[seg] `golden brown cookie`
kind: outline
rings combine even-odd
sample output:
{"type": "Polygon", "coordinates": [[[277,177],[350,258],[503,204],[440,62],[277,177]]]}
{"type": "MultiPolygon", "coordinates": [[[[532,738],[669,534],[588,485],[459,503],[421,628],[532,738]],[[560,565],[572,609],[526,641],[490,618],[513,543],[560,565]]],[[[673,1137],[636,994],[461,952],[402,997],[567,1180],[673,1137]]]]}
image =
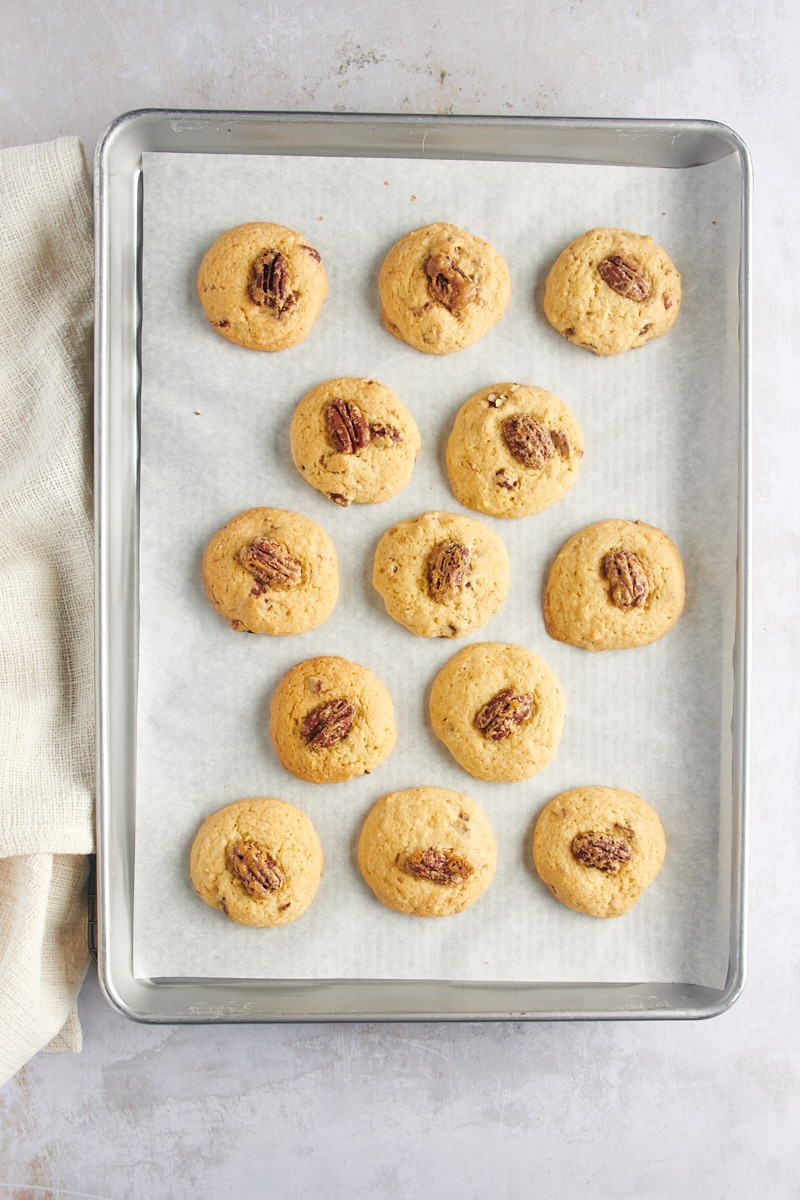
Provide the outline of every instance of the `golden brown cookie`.
{"type": "Polygon", "coordinates": [[[541,658],[525,647],[506,643],[474,643],[457,652],[439,672],[432,687],[429,704],[432,729],[463,768],[478,779],[509,782],[527,779],[541,771],[554,756],[561,738],[566,707],[563,690],[555,674],[541,658]]]}
{"type": "Polygon", "coordinates": [[[547,631],[554,639],[589,650],[634,648],[654,642],[670,630],[682,612],[685,599],[685,576],[680,554],[666,533],[641,521],[607,520],[589,526],[572,536],[560,550],[551,567],[544,597],[544,617],[547,631]]]}
{"type": "Polygon", "coordinates": [[[198,829],[190,853],[190,875],[197,894],[207,904],[222,911],[233,922],[246,926],[269,927],[287,924],[303,914],[315,897],[323,871],[323,853],[313,824],[303,812],[288,802],[273,798],[251,798],[232,803],[208,816],[198,829]]]}
{"type": "Polygon", "coordinates": [[[385,532],[377,545],[373,567],[373,585],[383,599],[389,615],[416,635],[424,637],[461,637],[484,625],[500,608],[507,595],[510,579],[509,558],[503,541],[483,523],[467,516],[438,511],[395,524],[385,532]]]}
{"type": "Polygon", "coordinates": [[[576,239],[555,260],[545,283],[544,312],[551,325],[567,339],[599,356],[616,355],[666,334],[674,323],[680,309],[682,289],[680,275],[664,249],[649,237],[614,228],[595,228],[576,239]]]}
{"type": "Polygon", "coordinates": [[[346,506],[352,502],[370,504],[380,502],[396,494],[409,483],[420,447],[420,436],[414,419],[392,390],[376,380],[346,377],[332,379],[311,389],[299,402],[290,424],[290,445],[293,462],[305,480],[340,506],[346,506]]]}
{"type": "Polygon", "coordinates": [[[318,626],[330,615],[337,601],[339,584],[338,561],[333,543],[325,531],[308,517],[288,510],[263,507],[247,510],[231,520],[210,539],[202,560],[202,576],[207,596],[214,607],[235,630],[280,635],[300,633],[318,626]]]}
{"type": "Polygon", "coordinates": [[[374,770],[389,756],[397,740],[391,696],[382,682],[366,667],[337,656],[318,656],[297,664],[284,675],[273,694],[270,715],[270,731],[273,743],[282,765],[299,778],[315,783],[340,782],[374,770]]]}
{"type": "Polygon", "coordinates": [[[266,222],[253,222],[235,227],[222,234],[207,251],[199,267],[196,284],[197,294],[212,327],[227,340],[254,350],[277,351],[291,347],[305,338],[318,316],[328,291],[328,283],[318,250],[297,232],[284,226],[266,222]]]}
{"type": "Polygon", "coordinates": [[[659,874],[665,855],[665,836],[659,817],[651,807],[637,795],[615,787],[594,786],[574,789],[557,796],[546,805],[536,823],[533,842],[533,856],[536,870],[555,898],[571,909],[600,918],[618,917],[628,911],[659,874]]]}
{"type": "Polygon", "coordinates": [[[540,512],[563,497],[575,483],[584,453],[583,433],[575,416],[565,403],[546,389],[513,383],[499,383],[484,388],[465,401],[457,415],[447,444],[446,459],[449,478],[455,497],[469,509],[499,517],[520,517],[540,512]]]}
{"type": "Polygon", "coordinates": [[[485,335],[504,313],[511,294],[510,278],[505,262],[490,243],[451,224],[439,222],[409,232],[392,247],[381,266],[378,283],[384,323],[389,332],[422,352],[441,355],[452,353],[472,344],[485,335]]]}
{"type": "Polygon", "coordinates": [[[370,811],[363,825],[358,844],[358,863],[364,879],[380,902],[390,909],[420,917],[440,917],[459,913],[479,899],[491,882],[495,872],[497,855],[496,841],[487,817],[477,804],[468,797],[451,789],[423,786],[392,793],[379,800],[370,811]]]}

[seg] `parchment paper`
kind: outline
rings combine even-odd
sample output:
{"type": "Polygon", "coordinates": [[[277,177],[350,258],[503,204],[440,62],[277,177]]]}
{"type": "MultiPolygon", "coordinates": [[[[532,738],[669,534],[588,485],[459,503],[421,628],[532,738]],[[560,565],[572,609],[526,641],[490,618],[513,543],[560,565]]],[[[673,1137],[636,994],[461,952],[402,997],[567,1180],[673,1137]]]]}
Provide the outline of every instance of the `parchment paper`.
{"type": "Polygon", "coordinates": [[[500,981],[678,981],[723,987],[728,963],[731,782],[731,708],[737,529],[739,167],[735,159],[687,170],[484,162],[146,154],[143,167],[144,223],[141,424],[141,598],[134,916],[134,973],[153,978],[427,978],[500,981]],[[417,639],[389,618],[370,582],[374,545],[389,524],[436,508],[465,513],[450,491],[444,464],[444,444],[457,409],[476,389],[507,380],[544,386],[568,402],[583,426],[587,448],[579,480],[566,498],[540,515],[514,521],[482,517],[508,544],[513,581],[506,605],[484,628],[459,641],[417,639]],[[540,602],[549,562],[567,537],[589,522],[614,517],[645,520],[666,530],[683,553],[688,583],[687,609],[674,630],[649,648],[593,654],[551,641],[544,629],[540,602]],[[426,705],[435,673],[463,644],[487,640],[519,642],[545,657],[564,685],[568,708],[563,738],[552,764],[530,781],[503,786],[475,781],[455,763],[429,730],[426,705]],[[361,823],[374,801],[390,790],[423,784],[456,788],[482,804],[497,834],[500,861],[494,882],[481,900],[459,916],[426,922],[381,907],[360,878],[354,852],[361,823]],[[233,633],[203,595],[199,562],[208,537],[238,512],[261,504],[303,511],[329,531],[338,551],[342,591],[334,615],[317,630],[288,639],[233,633]],[[201,820],[236,798],[273,794],[303,807],[317,828],[327,858],[323,880],[311,909],[293,924],[274,931],[238,928],[196,898],[188,874],[188,850],[201,820]],[[684,307],[670,335],[622,356],[601,360],[559,338],[542,315],[543,278],[560,249],[586,229],[607,224],[650,234],[667,249],[684,277],[684,307]],[[597,782],[642,794],[660,813],[669,843],[663,872],[632,911],[605,922],[571,912],[555,901],[534,874],[530,848],[535,818],[548,799],[567,788],[597,782]],[[386,333],[380,319],[376,280],[383,255],[405,231],[438,220],[447,220],[490,240],[510,265],[514,296],[502,321],[478,344],[448,357],[422,355],[386,333]],[[259,218],[290,225],[318,247],[329,276],[330,295],[306,341],[277,355],[229,345],[208,326],[193,290],[198,265],[207,247],[225,228],[259,218]],[[307,388],[338,375],[374,376],[396,390],[420,426],[423,448],[409,487],[381,505],[337,507],[303,482],[289,458],[287,424],[307,388]],[[278,762],[266,727],[271,692],[290,665],[321,652],[342,655],[372,668],[393,695],[399,734],[396,750],[380,769],[351,783],[314,786],[293,778],[278,762]]]}

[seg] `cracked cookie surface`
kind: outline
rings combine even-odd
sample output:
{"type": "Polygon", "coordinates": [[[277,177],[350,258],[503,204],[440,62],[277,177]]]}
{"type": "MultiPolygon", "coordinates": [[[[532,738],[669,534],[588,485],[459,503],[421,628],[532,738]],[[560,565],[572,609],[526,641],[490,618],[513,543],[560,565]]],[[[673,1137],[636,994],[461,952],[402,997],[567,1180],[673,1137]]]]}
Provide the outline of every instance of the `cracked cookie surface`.
{"type": "Polygon", "coordinates": [[[344,377],[329,380],[310,389],[297,405],[290,424],[290,450],[295,467],[309,484],[339,505],[378,503],[396,494],[409,483],[420,448],[420,435],[414,419],[392,390],[375,379],[344,377]]]}
{"type": "Polygon", "coordinates": [[[421,786],[391,793],[378,800],[365,818],[358,841],[358,864],[365,881],[382,904],[395,911],[419,917],[442,917],[459,913],[479,899],[491,883],[496,869],[497,851],[496,839],[485,813],[471,798],[451,789],[431,786],[421,786]]]}
{"type": "Polygon", "coordinates": [[[650,644],[668,633],[683,611],[685,600],[685,574],[679,550],[663,531],[641,521],[609,520],[596,523],[577,532],[564,544],[551,565],[544,595],[543,607],[546,630],[553,639],[589,650],[630,649],[650,644]]]}
{"type": "Polygon", "coordinates": [[[234,802],[209,815],[200,825],[191,847],[189,868],[192,882],[199,897],[208,905],[223,912],[228,919],[237,924],[263,928],[288,924],[303,914],[315,897],[323,872],[323,853],[316,830],[307,815],[289,802],[270,797],[256,797],[234,802]]]}
{"type": "Polygon", "coordinates": [[[618,355],[665,334],[672,328],[680,309],[682,293],[680,274],[664,249],[650,237],[615,228],[597,228],[588,231],[568,245],[553,263],[545,283],[544,312],[551,325],[568,340],[600,356],[618,355]]]}
{"type": "Polygon", "coordinates": [[[505,544],[487,525],[473,518],[441,511],[435,511],[393,525],[381,537],[376,548],[373,565],[373,585],[384,601],[387,613],[411,632],[422,637],[461,637],[486,624],[499,609],[507,596],[510,580],[510,564],[505,544]]]}
{"type": "Polygon", "coordinates": [[[392,700],[387,688],[368,668],[339,656],[317,656],[297,664],[284,675],[274,692],[270,712],[270,734],[281,764],[297,777],[313,783],[343,782],[375,770],[393,750],[397,737],[392,700]]]}
{"type": "Polygon", "coordinates": [[[446,355],[471,345],[485,335],[503,315],[510,299],[511,285],[506,263],[491,243],[449,223],[439,222],[410,231],[390,249],[380,268],[378,283],[384,325],[393,335],[424,353],[446,355]]]}
{"type": "Polygon", "coordinates": [[[592,786],[569,790],[555,797],[544,807],[536,822],[532,847],[535,869],[555,898],[569,908],[587,915],[603,918],[617,917],[629,911],[659,874],[665,857],[665,835],[659,816],[649,804],[636,794],[616,787],[592,786]]]}
{"type": "Polygon", "coordinates": [[[262,507],[248,510],[235,517],[211,537],[203,555],[201,571],[207,596],[213,607],[235,630],[261,634],[286,635],[300,633],[317,627],[331,615],[338,597],[339,583],[338,559],[332,540],[318,524],[302,514],[282,509],[262,507]]]}
{"type": "Polygon", "coordinates": [[[554,672],[538,655],[520,645],[488,642],[471,644],[458,652],[441,668],[434,681],[429,702],[430,717],[433,730],[461,766],[475,778],[500,782],[513,782],[530,778],[542,770],[555,755],[561,738],[566,708],[564,692],[554,672]]]}
{"type": "Polygon", "coordinates": [[[328,282],[319,251],[299,233],[287,227],[269,222],[249,222],[222,233],[205,253],[197,273],[196,292],[211,326],[228,341],[250,349],[273,352],[289,348],[305,338],[319,315],[328,290],[328,282]]]}
{"type": "Polygon", "coordinates": [[[493,516],[513,518],[537,513],[560,500],[573,487],[584,455],[584,437],[576,417],[565,403],[552,393],[542,388],[514,383],[500,383],[483,388],[465,401],[457,414],[447,443],[446,460],[450,484],[457,499],[468,508],[493,516]]]}

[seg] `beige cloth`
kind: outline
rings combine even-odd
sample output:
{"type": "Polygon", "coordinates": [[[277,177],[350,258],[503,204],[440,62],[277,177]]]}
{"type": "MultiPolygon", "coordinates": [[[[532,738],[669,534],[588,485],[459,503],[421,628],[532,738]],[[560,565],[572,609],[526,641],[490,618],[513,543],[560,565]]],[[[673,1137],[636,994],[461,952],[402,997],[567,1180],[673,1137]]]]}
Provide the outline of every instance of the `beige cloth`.
{"type": "Polygon", "coordinates": [[[66,137],[50,144],[0,150],[0,661],[0,1085],[42,1048],[81,1048],[75,1001],[89,961],[86,937],[86,878],[94,838],[93,627],[93,556],[91,514],[91,431],[93,299],[92,209],[88,173],[79,141],[66,137]]]}

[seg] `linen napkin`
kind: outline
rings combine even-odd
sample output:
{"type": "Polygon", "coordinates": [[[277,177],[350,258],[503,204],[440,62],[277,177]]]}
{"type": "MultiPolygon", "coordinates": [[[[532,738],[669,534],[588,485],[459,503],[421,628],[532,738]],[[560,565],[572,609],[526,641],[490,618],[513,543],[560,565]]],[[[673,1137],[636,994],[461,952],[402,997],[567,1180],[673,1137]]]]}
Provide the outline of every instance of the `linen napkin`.
{"type": "Polygon", "coordinates": [[[50,143],[0,150],[0,1085],[42,1048],[79,1050],[82,1035],[74,1006],[89,960],[86,936],[88,856],[94,849],[93,614],[93,545],[91,515],[91,409],[93,385],[93,252],[92,207],[88,173],[79,140],[66,137],[50,143]]]}

